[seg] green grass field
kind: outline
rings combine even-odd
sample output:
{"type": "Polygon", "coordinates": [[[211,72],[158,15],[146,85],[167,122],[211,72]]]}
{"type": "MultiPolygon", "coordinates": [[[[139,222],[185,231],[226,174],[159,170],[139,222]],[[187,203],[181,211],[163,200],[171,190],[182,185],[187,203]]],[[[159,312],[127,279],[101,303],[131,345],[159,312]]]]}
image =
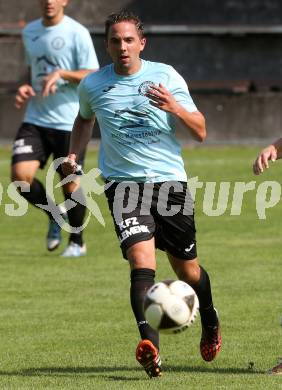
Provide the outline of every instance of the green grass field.
{"type": "MultiPolygon", "coordinates": [[[[0,214],[1,221],[0,274],[0,389],[136,389],[244,389],[262,390],[282,389],[281,377],[266,375],[266,371],[274,365],[282,354],[280,318],[282,314],[281,305],[281,266],[282,202],[266,211],[266,220],[259,220],[256,209],[256,191],[250,191],[244,196],[241,216],[230,216],[231,198],[226,212],[219,217],[209,217],[203,211],[203,190],[198,189],[196,218],[198,234],[198,250],[200,260],[211,276],[215,304],[220,313],[223,336],[223,348],[218,358],[212,363],[202,362],[198,349],[200,334],[200,321],[187,331],[176,336],[161,336],[161,353],[165,375],[161,379],[149,380],[135,361],[135,349],[139,339],[128,299],[129,275],[128,266],[121,256],[103,194],[95,198],[101,207],[106,224],[105,229],[93,217],[85,232],[85,236],[88,247],[88,256],[78,259],[63,259],[59,257],[60,251],[49,254],[45,249],[45,237],[47,226],[47,217],[30,206],[27,215],[20,217],[8,217],[5,212],[5,205],[12,202],[7,195],[9,180],[9,150],[0,148],[0,175],[3,192],[0,214]]],[[[200,181],[229,181],[233,183],[237,181],[249,182],[255,180],[256,186],[264,180],[281,180],[282,163],[278,162],[261,177],[254,177],[251,171],[251,163],[258,152],[258,148],[238,147],[206,148],[201,146],[184,152],[187,170],[191,177],[198,176],[200,181]]],[[[158,253],[158,265],[157,280],[174,277],[163,253],[158,253]]],[[[97,152],[89,151],[87,161],[86,171],[96,166],[97,152]]],[[[63,249],[67,241],[68,234],[64,233],[63,249]]],[[[40,175],[44,181],[44,171],[40,175]]]]}

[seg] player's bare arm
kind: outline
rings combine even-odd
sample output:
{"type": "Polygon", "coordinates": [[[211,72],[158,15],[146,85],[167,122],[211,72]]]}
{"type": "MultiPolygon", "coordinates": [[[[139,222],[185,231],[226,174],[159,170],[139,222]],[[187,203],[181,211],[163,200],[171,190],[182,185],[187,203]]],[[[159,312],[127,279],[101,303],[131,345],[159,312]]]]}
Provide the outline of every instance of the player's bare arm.
{"type": "Polygon", "coordinates": [[[76,172],[77,164],[76,165],[77,158],[81,151],[85,149],[92,136],[92,131],[95,121],[95,116],[89,119],[84,119],[79,113],[75,120],[72,132],[69,151],[69,154],[66,159],[62,166],[63,173],[66,175],[73,174],[76,172]]]}
{"type": "Polygon", "coordinates": [[[36,95],[34,90],[33,90],[32,86],[28,84],[24,84],[18,88],[17,93],[15,97],[15,107],[19,109],[20,109],[29,98],[36,95]]]}
{"type": "Polygon", "coordinates": [[[57,88],[57,83],[59,79],[62,79],[71,83],[75,84],[79,84],[82,79],[87,75],[92,72],[96,70],[97,69],[84,69],[73,71],[61,69],[59,69],[47,75],[43,78],[44,82],[44,83],[42,91],[42,96],[45,97],[56,92],[57,88]]]}
{"type": "Polygon", "coordinates": [[[261,151],[254,163],[253,166],[253,170],[254,174],[258,175],[264,171],[264,170],[269,168],[269,161],[275,161],[278,159],[282,158],[282,137],[275,142],[267,147],[261,151]]]}
{"type": "Polygon", "coordinates": [[[150,100],[150,104],[160,109],[170,113],[174,115],[180,119],[183,123],[190,131],[193,137],[197,140],[201,142],[206,138],[206,132],[205,119],[203,115],[198,111],[190,113],[180,104],[176,100],[172,94],[161,84],[158,86],[151,86],[148,92],[147,96],[150,100]]]}

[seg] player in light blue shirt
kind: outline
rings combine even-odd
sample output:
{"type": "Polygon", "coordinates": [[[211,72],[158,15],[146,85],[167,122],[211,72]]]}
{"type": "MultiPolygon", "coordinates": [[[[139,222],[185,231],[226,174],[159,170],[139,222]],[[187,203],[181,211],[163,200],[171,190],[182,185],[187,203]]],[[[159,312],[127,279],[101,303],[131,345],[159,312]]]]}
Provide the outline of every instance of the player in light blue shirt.
{"type": "MultiPolygon", "coordinates": [[[[221,349],[221,335],[217,313],[213,305],[210,281],[207,272],[198,264],[196,235],[193,210],[188,211],[187,204],[191,202],[179,144],[175,136],[176,121],[180,121],[190,135],[200,141],[206,138],[205,120],[193,102],[183,78],[170,66],[141,60],[140,55],[146,44],[142,24],[138,17],[126,10],[119,13],[110,15],[106,22],[106,40],[107,50],[113,60],[113,64],[105,67],[95,74],[87,76],[79,86],[80,110],[75,122],[71,139],[70,152],[63,166],[65,174],[73,173],[76,168],[77,157],[89,140],[94,119],[96,116],[101,130],[101,145],[99,165],[106,182],[110,180],[115,182],[107,184],[106,194],[116,231],[124,258],[128,260],[131,271],[130,301],[141,338],[136,351],[136,358],[150,377],[161,376],[161,367],[158,332],[149,325],[144,314],[144,297],[147,291],[154,283],[156,264],[155,248],[166,251],[171,265],[178,278],[188,283],[194,288],[199,300],[202,329],[200,352],[205,361],[212,361],[221,349]]],[[[171,318],[158,326],[181,328],[171,318]]]]}
{"type": "MultiPolygon", "coordinates": [[[[67,0],[41,0],[42,18],[29,23],[23,30],[22,35],[26,58],[30,71],[30,82],[19,87],[15,104],[20,109],[27,101],[27,106],[22,125],[19,129],[13,146],[12,167],[12,181],[18,180],[27,182],[30,186],[29,192],[21,191],[21,195],[34,205],[44,205],[48,203],[44,186],[35,176],[38,168],[43,168],[52,153],[54,159],[65,156],[69,146],[69,141],[73,122],[79,109],[79,104],[77,90],[78,83],[88,74],[98,69],[99,65],[90,35],[86,28],[68,16],[64,15],[64,9],[68,2],[67,0]]],[[[55,250],[61,242],[61,228],[54,219],[51,211],[45,210],[49,218],[49,228],[47,236],[47,247],[49,251],[55,250]]],[[[69,243],[62,256],[80,256],[86,254],[86,248],[82,238],[82,232],[70,234],[69,243]]],[[[78,203],[68,211],[67,217],[71,226],[78,228],[83,225],[85,206],[78,203]]],[[[78,189],[78,181],[64,184],[63,189],[65,200],[70,199],[72,192],[78,189]]],[[[79,157],[80,165],[84,160],[85,150],[82,150],[79,157]]],[[[63,177],[60,167],[57,172],[63,177]]]]}
{"type": "Polygon", "coordinates": [[[32,123],[41,126],[58,130],[64,130],[71,131],[73,123],[79,109],[77,90],[77,84],[81,79],[81,75],[76,71],[81,71],[82,75],[86,75],[85,70],[92,69],[97,69],[99,66],[90,35],[87,29],[73,19],[65,15],[58,25],[45,26],[41,19],[32,22],[25,27],[22,34],[26,55],[27,62],[31,70],[31,85],[36,95],[29,100],[24,118],[24,122],[32,123]],[[74,77],[63,73],[63,69],[66,72],[75,72],[74,77]],[[52,85],[55,91],[47,91],[52,85]],[[48,78],[49,84],[46,83],[48,78]]]}
{"type": "Polygon", "coordinates": [[[177,101],[190,113],[197,113],[197,109],[189,93],[186,83],[173,67],[164,64],[142,60],[138,72],[128,76],[119,75],[115,72],[113,64],[106,66],[100,71],[90,75],[83,80],[79,86],[80,106],[80,113],[83,118],[89,118],[95,114],[100,126],[102,139],[100,153],[99,166],[104,177],[109,180],[133,180],[139,182],[161,182],[169,180],[187,181],[187,177],[185,172],[179,143],[175,136],[175,126],[177,119],[163,110],[156,110],[146,95],[150,86],[164,85],[174,96],[177,101]]]}

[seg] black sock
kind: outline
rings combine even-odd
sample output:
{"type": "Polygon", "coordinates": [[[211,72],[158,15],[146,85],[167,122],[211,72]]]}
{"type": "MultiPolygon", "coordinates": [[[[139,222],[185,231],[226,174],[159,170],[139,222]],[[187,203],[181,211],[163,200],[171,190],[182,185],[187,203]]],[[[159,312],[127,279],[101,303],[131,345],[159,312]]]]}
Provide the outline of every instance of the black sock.
{"type": "MultiPolygon", "coordinates": [[[[40,181],[35,178],[34,178],[31,185],[30,186],[30,191],[28,192],[20,191],[20,194],[30,203],[36,207],[36,203],[37,204],[47,205],[48,203],[46,193],[46,191],[43,185],[40,181]]],[[[49,219],[53,219],[51,212],[47,210],[41,209],[42,210],[48,215],[49,219]]]]}
{"type": "Polygon", "coordinates": [[[140,335],[142,339],[149,339],[159,350],[159,336],[158,332],[151,328],[147,322],[144,315],[144,309],[143,304],[145,295],[147,291],[154,283],[155,271],[151,269],[143,268],[141,269],[135,269],[131,271],[131,283],[130,296],[132,309],[134,313],[137,323],[139,330],[140,335]]]}
{"type": "Polygon", "coordinates": [[[198,297],[199,301],[199,306],[200,306],[199,310],[201,317],[201,321],[204,326],[216,326],[218,322],[217,316],[213,305],[211,287],[209,276],[207,272],[200,266],[201,273],[199,281],[195,285],[191,285],[195,291],[198,297]]]}
{"type": "MultiPolygon", "coordinates": [[[[77,202],[73,199],[71,197],[72,193],[64,193],[66,201],[68,199],[70,199],[77,204],[76,205],[67,211],[67,212],[69,223],[72,227],[79,227],[83,225],[86,208],[83,204],[77,202]]],[[[77,233],[71,233],[69,238],[69,242],[71,241],[81,246],[83,245],[83,242],[82,231],[81,231],[77,233]]],[[[81,191],[79,193],[79,197],[80,199],[84,198],[83,192],[81,188],[77,188],[79,189],[75,192],[81,191]]]]}

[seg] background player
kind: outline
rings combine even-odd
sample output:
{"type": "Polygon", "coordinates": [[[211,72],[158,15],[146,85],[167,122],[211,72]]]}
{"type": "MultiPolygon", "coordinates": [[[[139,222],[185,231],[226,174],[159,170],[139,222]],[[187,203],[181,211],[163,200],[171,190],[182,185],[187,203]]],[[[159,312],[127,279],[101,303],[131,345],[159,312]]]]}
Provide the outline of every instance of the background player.
{"type": "MultiPolygon", "coordinates": [[[[19,180],[30,183],[30,192],[21,192],[22,196],[32,204],[47,204],[46,191],[42,183],[35,176],[38,168],[43,168],[51,153],[55,159],[67,155],[72,126],[78,110],[77,84],[89,73],[99,67],[96,55],[90,35],[87,29],[77,22],[63,13],[68,0],[40,0],[42,18],[29,23],[24,29],[22,35],[27,61],[30,68],[30,74],[31,82],[23,85],[18,89],[15,105],[20,109],[27,100],[28,103],[23,122],[16,136],[13,147],[12,164],[12,181],[19,180]]],[[[86,254],[86,248],[82,238],[82,233],[71,233],[69,243],[62,256],[80,256],[86,254]]],[[[50,212],[46,211],[49,218],[49,228],[47,238],[47,248],[51,252],[58,247],[61,241],[61,228],[54,220],[50,212]]],[[[70,225],[74,227],[82,226],[86,207],[78,203],[67,214],[70,225]]],[[[63,189],[65,199],[70,198],[72,192],[77,190],[79,183],[71,182],[64,184],[63,189]]],[[[85,149],[80,151],[78,159],[80,164],[83,164],[85,149]]],[[[62,176],[60,167],[57,172],[62,176]]]]}

